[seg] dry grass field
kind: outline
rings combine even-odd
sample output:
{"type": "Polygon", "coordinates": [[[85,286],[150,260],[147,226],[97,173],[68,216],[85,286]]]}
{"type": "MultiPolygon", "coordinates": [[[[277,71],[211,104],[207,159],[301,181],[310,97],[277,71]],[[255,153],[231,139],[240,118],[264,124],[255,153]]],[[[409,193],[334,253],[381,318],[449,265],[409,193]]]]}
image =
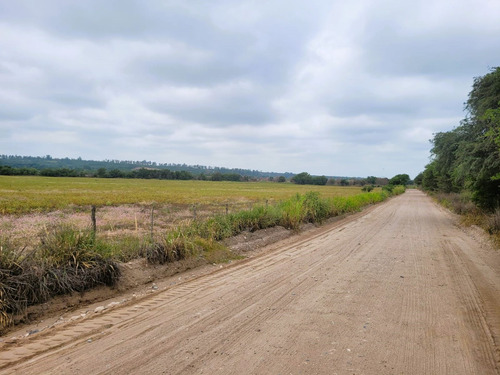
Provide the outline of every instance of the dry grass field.
{"type": "Polygon", "coordinates": [[[290,198],[298,193],[303,194],[309,191],[318,191],[323,198],[350,197],[361,193],[361,188],[354,187],[298,185],[289,183],[257,182],[230,182],[159,180],[43,177],[31,176],[0,176],[0,237],[6,238],[21,247],[30,247],[38,242],[40,235],[55,228],[67,225],[77,228],[87,228],[91,225],[90,215],[91,205],[97,206],[97,217],[98,233],[117,242],[118,247],[136,246],[135,242],[151,232],[151,211],[154,206],[154,233],[161,233],[193,218],[205,218],[221,213],[246,210],[257,204],[267,204],[272,205],[290,198]]]}
{"type": "Polygon", "coordinates": [[[44,212],[95,205],[100,206],[116,206],[128,204],[150,205],[154,203],[161,205],[218,205],[227,203],[262,202],[266,201],[273,202],[284,200],[298,193],[304,193],[310,191],[318,191],[324,198],[339,196],[352,196],[360,193],[360,187],[320,186],[265,182],[220,182],[189,180],[187,181],[169,180],[109,179],[23,176],[0,176],[0,211],[1,215],[10,214],[22,214],[36,212],[44,212]]]}

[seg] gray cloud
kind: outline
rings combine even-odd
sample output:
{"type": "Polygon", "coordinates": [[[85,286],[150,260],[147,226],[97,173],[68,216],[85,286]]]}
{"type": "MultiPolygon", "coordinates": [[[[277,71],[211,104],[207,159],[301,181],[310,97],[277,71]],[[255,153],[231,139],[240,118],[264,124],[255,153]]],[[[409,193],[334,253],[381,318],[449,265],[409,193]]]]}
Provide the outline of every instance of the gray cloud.
{"type": "Polygon", "coordinates": [[[275,0],[259,4],[248,1],[113,1],[109,2],[48,0],[40,4],[25,0],[0,3],[0,146],[2,153],[70,157],[149,160],[295,172],[332,175],[391,176],[397,173],[417,174],[428,161],[429,140],[434,132],[452,129],[464,117],[463,107],[474,76],[483,75],[500,60],[499,24],[500,6],[497,2],[462,0],[456,2],[420,0],[411,3],[389,0],[374,3],[367,0],[313,2],[275,0]]]}

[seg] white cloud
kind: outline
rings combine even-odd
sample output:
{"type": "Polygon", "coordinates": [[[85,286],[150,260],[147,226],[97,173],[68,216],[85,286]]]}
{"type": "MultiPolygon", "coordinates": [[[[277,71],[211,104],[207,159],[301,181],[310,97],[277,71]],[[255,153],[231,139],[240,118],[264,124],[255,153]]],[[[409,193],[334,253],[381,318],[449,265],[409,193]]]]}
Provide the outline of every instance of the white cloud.
{"type": "Polygon", "coordinates": [[[460,0],[455,2],[419,0],[410,3],[392,0],[374,3],[366,0],[314,2],[276,0],[263,3],[222,0],[208,2],[162,1],[141,2],[133,0],[105,3],[92,0],[77,3],[49,0],[39,5],[27,0],[0,3],[0,147],[3,153],[117,159],[121,158],[199,164],[332,175],[393,175],[397,173],[417,174],[428,161],[431,134],[455,127],[464,115],[462,108],[474,76],[483,75],[500,60],[500,3],[492,0],[460,0]]]}

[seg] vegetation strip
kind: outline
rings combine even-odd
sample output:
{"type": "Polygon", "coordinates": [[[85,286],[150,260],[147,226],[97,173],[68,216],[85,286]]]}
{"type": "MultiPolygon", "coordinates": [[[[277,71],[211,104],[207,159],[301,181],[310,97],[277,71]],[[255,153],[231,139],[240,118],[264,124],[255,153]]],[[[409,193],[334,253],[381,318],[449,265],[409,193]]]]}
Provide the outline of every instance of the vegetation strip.
{"type": "Polygon", "coordinates": [[[492,69],[489,73],[481,77],[476,77],[465,107],[467,115],[456,128],[450,131],[436,133],[431,141],[433,145],[431,150],[432,160],[415,179],[415,183],[433,196],[440,203],[446,207],[463,216],[463,223],[479,225],[491,234],[496,244],[500,247],[500,66],[492,69]]]}
{"type": "MultiPolygon", "coordinates": [[[[28,254],[22,249],[13,248],[7,239],[0,237],[0,331],[12,324],[14,315],[23,314],[28,306],[43,302],[55,295],[87,290],[97,285],[112,285],[118,280],[120,273],[115,257],[111,257],[110,244],[95,235],[91,229],[81,230],[66,226],[45,233],[40,240],[40,245],[28,254]]],[[[365,206],[383,201],[391,195],[400,194],[406,190],[404,186],[388,186],[383,191],[363,193],[346,197],[330,197],[322,198],[319,193],[314,191],[296,195],[275,205],[258,205],[249,210],[225,215],[217,215],[205,220],[194,220],[167,233],[158,240],[149,237],[140,243],[143,248],[137,252],[147,258],[149,262],[161,264],[195,256],[202,257],[210,262],[228,259],[235,256],[219,242],[246,230],[254,231],[279,225],[297,232],[303,223],[320,223],[330,217],[358,211],[365,206]]]]}

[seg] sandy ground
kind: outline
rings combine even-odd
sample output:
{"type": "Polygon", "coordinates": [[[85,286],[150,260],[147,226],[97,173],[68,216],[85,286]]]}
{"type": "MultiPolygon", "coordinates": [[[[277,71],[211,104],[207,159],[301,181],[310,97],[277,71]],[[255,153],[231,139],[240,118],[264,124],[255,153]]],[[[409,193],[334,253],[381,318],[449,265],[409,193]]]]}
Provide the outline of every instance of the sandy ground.
{"type": "Polygon", "coordinates": [[[259,255],[159,289],[129,302],[98,311],[21,340],[0,342],[0,374],[115,374],[137,373],[152,374],[483,374],[500,374],[500,254],[482,240],[457,226],[455,217],[439,207],[419,191],[411,190],[404,194],[359,215],[326,226],[302,236],[286,240],[259,255]]]}

